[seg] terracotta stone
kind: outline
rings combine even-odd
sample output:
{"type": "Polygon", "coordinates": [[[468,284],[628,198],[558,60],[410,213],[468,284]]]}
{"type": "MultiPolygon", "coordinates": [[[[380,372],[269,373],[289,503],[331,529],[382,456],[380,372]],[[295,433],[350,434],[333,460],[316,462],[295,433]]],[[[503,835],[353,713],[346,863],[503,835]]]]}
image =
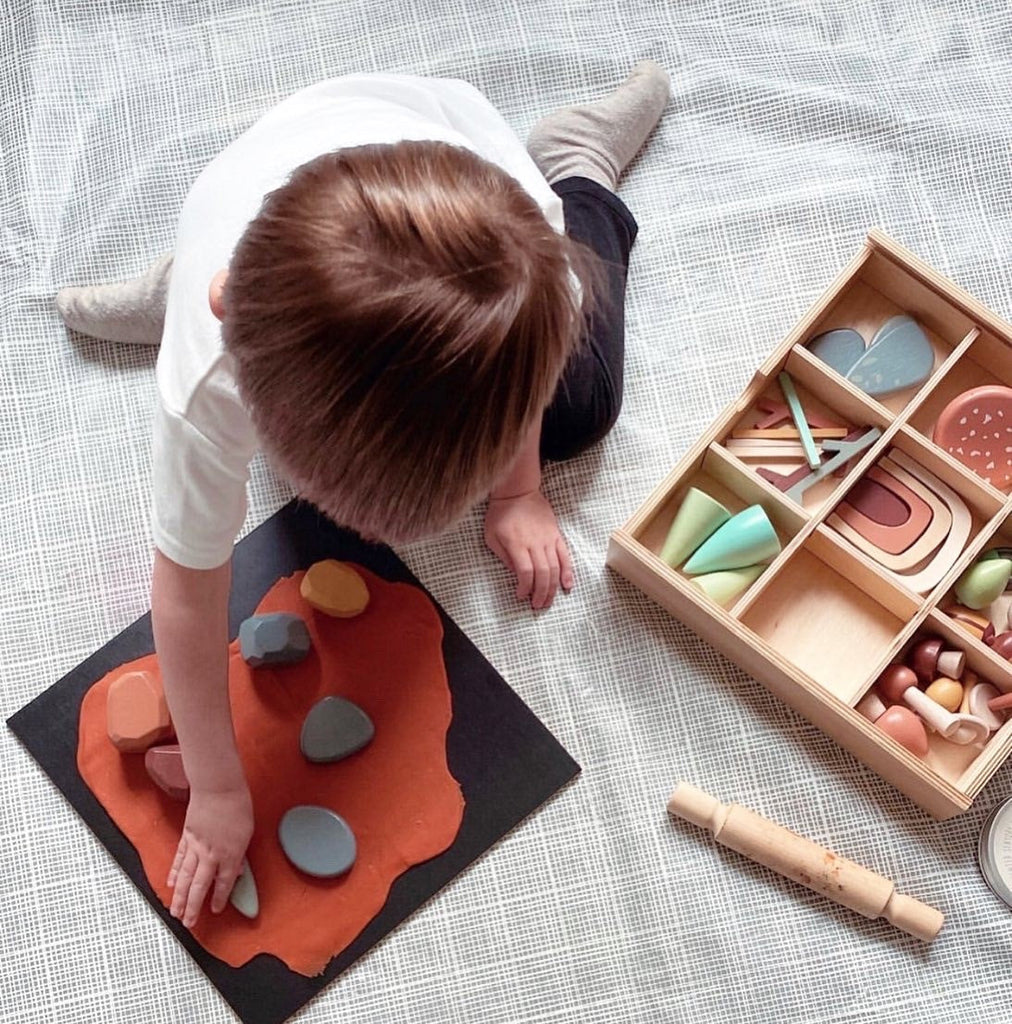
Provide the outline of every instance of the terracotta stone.
{"type": "Polygon", "coordinates": [[[152,746],[172,738],[173,729],[167,705],[160,681],[154,674],[144,670],[126,672],[113,681],[108,690],[106,706],[107,731],[112,744],[123,753],[143,752],[152,746]]]}

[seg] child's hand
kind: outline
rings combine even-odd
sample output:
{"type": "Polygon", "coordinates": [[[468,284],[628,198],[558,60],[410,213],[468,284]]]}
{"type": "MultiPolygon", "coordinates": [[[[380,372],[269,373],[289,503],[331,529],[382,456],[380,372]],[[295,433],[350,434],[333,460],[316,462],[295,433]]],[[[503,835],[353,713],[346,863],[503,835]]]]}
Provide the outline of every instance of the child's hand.
{"type": "Polygon", "coordinates": [[[227,903],[253,831],[252,803],[248,788],[209,792],[191,790],[183,832],[166,883],[174,890],[170,911],[172,917],[181,918],[184,926],[191,929],[197,919],[206,896],[213,886],[211,911],[218,914],[227,903]]]}
{"type": "Polygon", "coordinates": [[[516,596],[522,600],[530,598],[533,609],[550,607],[559,586],[567,591],[572,588],[574,581],[571,558],[567,545],[559,530],[553,510],[538,489],[512,497],[490,499],[485,519],[485,542],[517,577],[516,596]]]}

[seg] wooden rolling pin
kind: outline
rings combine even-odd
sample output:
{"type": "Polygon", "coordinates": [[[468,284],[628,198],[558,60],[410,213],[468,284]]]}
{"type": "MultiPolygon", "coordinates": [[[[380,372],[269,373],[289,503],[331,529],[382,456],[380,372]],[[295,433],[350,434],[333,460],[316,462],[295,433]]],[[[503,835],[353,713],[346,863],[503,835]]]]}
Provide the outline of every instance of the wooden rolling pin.
{"type": "Polygon", "coordinates": [[[678,785],[667,803],[668,813],[710,830],[718,842],[775,871],[869,918],[883,917],[896,927],[925,942],[932,942],[944,923],[944,915],[939,911],[911,897],[897,893],[893,882],[832,852],[738,804],[723,805],[714,797],[683,781],[678,785]]]}

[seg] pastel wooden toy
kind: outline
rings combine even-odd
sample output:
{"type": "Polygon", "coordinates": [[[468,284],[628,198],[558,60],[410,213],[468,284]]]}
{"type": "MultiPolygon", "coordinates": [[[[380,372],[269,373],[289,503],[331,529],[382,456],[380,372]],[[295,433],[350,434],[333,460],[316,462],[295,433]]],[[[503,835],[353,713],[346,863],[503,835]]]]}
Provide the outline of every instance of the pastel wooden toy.
{"type": "Polygon", "coordinates": [[[348,871],[354,863],[357,853],[355,837],[345,821],[329,808],[307,805],[292,807],[281,819],[278,830],[279,840],[285,854],[293,865],[307,874],[321,878],[336,877],[348,871]]]}
{"type": "Polygon", "coordinates": [[[891,318],[878,330],[867,349],[845,375],[850,382],[873,397],[882,397],[904,389],[922,384],[930,376],[934,362],[934,353],[930,341],[916,322],[908,315],[898,315],[891,318]]]}
{"type": "Polygon", "coordinates": [[[871,919],[882,917],[901,930],[925,942],[931,942],[941,929],[945,918],[939,911],[910,897],[897,893],[893,882],[832,852],[738,804],[723,805],[712,796],[682,781],[674,791],[667,804],[668,813],[709,830],[719,843],[776,872],[871,919]]]}
{"type": "Polygon", "coordinates": [[[110,685],[107,695],[107,729],[110,740],[122,753],[143,752],[152,746],[173,737],[173,729],[168,708],[160,681],[154,674],[144,671],[131,671],[123,674],[110,685]]]}
{"type": "Polygon", "coordinates": [[[967,685],[961,711],[979,718],[985,723],[992,732],[1000,728],[1004,722],[1004,718],[990,707],[990,702],[1001,696],[1000,692],[994,685],[984,682],[978,682],[971,686],[967,685]]]}
{"type": "Polygon", "coordinates": [[[850,370],[865,353],[866,347],[863,337],[855,330],[848,328],[829,330],[817,336],[809,342],[808,348],[811,353],[835,370],[845,378],[850,370]]]}
{"type": "MultiPolygon", "coordinates": [[[[1005,630],[1012,588],[986,609],[979,620],[955,598],[955,579],[986,550],[1012,545],[1012,519],[1004,495],[961,466],[931,438],[939,413],[960,391],[990,382],[1012,386],[1012,326],[877,230],[840,275],[760,366],[674,464],[657,477],[654,489],[610,535],[607,564],[796,711],[933,816],[944,819],[962,813],[980,799],[990,778],[1012,761],[1012,727],[1007,723],[982,749],[956,748],[929,732],[930,750],[920,761],[862,718],[855,708],[887,664],[929,630],[982,666],[989,660],[977,644],[1005,630]],[[656,557],[679,499],[691,485],[739,499],[731,512],[755,501],[767,506],[785,550],[752,586],[732,600],[730,617],[697,587],[686,586],[656,557]],[[827,520],[872,466],[881,470],[892,446],[949,486],[947,490],[908,471],[952,520],[947,536],[924,560],[900,571],[890,570],[833,529],[827,520]],[[864,399],[845,378],[884,323],[903,311],[918,319],[933,349],[933,366],[925,384],[873,400],[864,399]],[[733,430],[795,428],[775,379],[785,369],[793,378],[810,427],[817,428],[811,409],[839,418],[839,426],[866,424],[880,431],[861,452],[824,470],[837,439],[817,440],[825,461],[815,471],[808,467],[799,438],[732,438],[733,430]],[[816,360],[828,329],[850,329],[828,340],[842,341],[843,361],[835,370],[816,360]],[[799,468],[809,471],[785,490],[773,493],[774,480],[759,468],[786,477],[799,468]]],[[[991,684],[1012,692],[1012,676],[995,668],[991,684]]]]}
{"type": "Polygon", "coordinates": [[[997,557],[979,560],[967,568],[954,585],[954,593],[963,606],[976,610],[986,607],[996,600],[1004,591],[1012,573],[1012,561],[1002,558],[997,557]]]}
{"type": "Polygon", "coordinates": [[[994,712],[1006,711],[1012,708],[1012,693],[1004,693],[999,696],[988,700],[987,705],[989,709],[994,712]]]}
{"type": "Polygon", "coordinates": [[[307,656],[313,644],[305,621],[297,614],[282,612],[251,616],[242,622],[238,635],[242,657],[253,667],[259,667],[266,664],[277,665],[298,663],[307,656]]]}
{"type": "Polygon", "coordinates": [[[317,702],[311,709],[304,721],[300,736],[300,749],[309,762],[328,763],[338,761],[360,750],[370,742],[374,735],[374,725],[368,715],[357,705],[341,697],[328,696],[317,702]]]}
{"type": "Polygon", "coordinates": [[[184,769],[180,747],[176,745],[163,745],[149,748],[145,753],[144,762],[145,768],[149,776],[161,790],[172,799],[182,802],[187,802],[189,798],[189,784],[184,769]]]}
{"type": "Polygon", "coordinates": [[[676,568],[684,562],[706,539],[731,518],[731,514],[725,506],[698,488],[690,487],[686,493],[668,531],[660,556],[666,563],[676,568]]]}
{"type": "MultiPolygon", "coordinates": [[[[797,427],[781,427],[764,429],[748,428],[735,428],[731,433],[731,437],[737,439],[767,439],[802,440],[797,427]]],[[[832,428],[811,428],[809,432],[813,439],[842,439],[850,432],[846,427],[832,428]]]]}
{"type": "Polygon", "coordinates": [[[927,733],[923,722],[915,713],[905,706],[897,704],[887,708],[875,692],[871,691],[856,705],[856,710],[867,718],[916,756],[923,757],[927,754],[929,747],[927,733]]]}
{"type": "Polygon", "coordinates": [[[727,451],[742,459],[754,459],[766,461],[794,461],[805,457],[804,449],[798,442],[773,439],[759,439],[753,440],[728,438],[723,445],[727,451]]]}
{"type": "Polygon", "coordinates": [[[772,471],[764,467],[758,467],[756,471],[758,475],[772,484],[782,491],[786,492],[805,479],[811,474],[811,470],[807,463],[787,474],[772,471]]]}
{"type": "MultiPolygon", "coordinates": [[[[923,535],[933,519],[933,508],[922,497],[880,466],[871,467],[844,498],[830,519],[840,519],[881,551],[893,555],[899,555],[911,548],[923,535]]],[[[951,518],[946,514],[947,527],[931,551],[940,544],[951,525],[951,518]]]]}
{"type": "Polygon", "coordinates": [[[697,575],[752,566],[775,556],[781,549],[780,541],[766,512],[761,505],[752,505],[733,516],[721,526],[700,546],[686,563],[683,570],[686,574],[697,575]]]}
{"type": "MultiPolygon", "coordinates": [[[[756,421],[754,425],[755,429],[767,429],[791,421],[792,415],[789,405],[760,396],[756,403],[757,408],[767,414],[756,421]]],[[[811,427],[820,428],[840,428],[845,425],[808,408],[805,412],[806,423],[811,427]]]]}
{"type": "Polygon", "coordinates": [[[939,675],[958,680],[962,676],[965,665],[965,655],[962,651],[945,649],[943,638],[932,636],[921,640],[911,648],[906,659],[907,663],[913,670],[920,684],[925,686],[939,675]]]}
{"type": "MultiPolygon", "coordinates": [[[[812,431],[808,424],[805,412],[798,396],[792,378],[785,370],[778,375],[778,381],[791,413],[792,419],[797,430],[806,455],[807,464],[814,470],[820,466],[820,454],[816,447],[812,431]]],[[[841,436],[847,436],[845,431],[841,436]]]]}
{"type": "Polygon", "coordinates": [[[989,483],[1001,490],[1008,490],[1012,485],[1012,389],[999,385],[987,385],[971,389],[957,396],[942,410],[936,422],[933,434],[934,442],[989,483]]]}
{"type": "Polygon", "coordinates": [[[831,457],[805,478],[792,486],[786,493],[793,500],[801,505],[804,494],[809,488],[870,447],[880,438],[881,432],[878,428],[870,427],[852,441],[849,433],[843,440],[827,440],[823,445],[823,451],[831,453],[831,457]]]}
{"type": "Polygon", "coordinates": [[[984,741],[988,733],[986,726],[972,716],[951,713],[932,700],[917,687],[917,679],[912,670],[903,665],[892,664],[883,672],[878,681],[879,692],[885,700],[895,703],[904,702],[944,738],[958,744],[965,745],[984,741]]]}
{"type": "Polygon", "coordinates": [[[768,566],[764,565],[753,565],[745,568],[715,572],[693,577],[691,582],[714,601],[725,607],[754,582],[768,566]]]}
{"type": "Polygon", "coordinates": [[[258,892],[253,874],[248,861],[244,857],[240,873],[235,882],[229,899],[233,907],[241,914],[249,919],[255,919],[259,913],[259,901],[258,892]]]}
{"type": "Polygon", "coordinates": [[[957,712],[961,705],[963,697],[963,687],[958,681],[941,675],[939,678],[930,683],[924,691],[926,696],[950,712],[957,712]]]}
{"type": "Polygon", "coordinates": [[[332,559],[328,559],[316,563],[307,570],[300,584],[300,593],[304,600],[314,608],[326,614],[336,617],[352,617],[364,611],[369,602],[369,592],[364,580],[356,570],[347,564],[332,559]]]}
{"type": "Polygon", "coordinates": [[[947,573],[963,549],[969,536],[972,525],[972,518],[968,507],[961,497],[933,474],[916,463],[902,451],[894,448],[890,455],[891,462],[917,479],[945,503],[952,518],[952,526],[946,539],[927,565],[915,573],[903,575],[895,574],[898,581],[916,593],[924,594],[933,589],[947,573]]]}
{"type": "Polygon", "coordinates": [[[995,628],[988,618],[976,611],[957,604],[945,604],[942,609],[961,629],[985,643],[989,645],[993,642],[995,635],[995,628]]]}
{"type": "Polygon", "coordinates": [[[1012,661],[1012,631],[1006,631],[1002,633],[997,634],[989,645],[994,652],[1004,659],[1012,661]]]}
{"type": "Polygon", "coordinates": [[[887,458],[882,458],[880,466],[870,467],[869,477],[890,490],[905,503],[918,503],[928,510],[928,522],[921,534],[899,553],[891,555],[875,541],[880,538],[901,543],[909,539],[909,533],[902,529],[892,533],[885,527],[841,506],[827,518],[827,523],[885,567],[897,573],[904,573],[921,563],[939,549],[951,530],[952,516],[947,507],[916,479],[887,458]]]}

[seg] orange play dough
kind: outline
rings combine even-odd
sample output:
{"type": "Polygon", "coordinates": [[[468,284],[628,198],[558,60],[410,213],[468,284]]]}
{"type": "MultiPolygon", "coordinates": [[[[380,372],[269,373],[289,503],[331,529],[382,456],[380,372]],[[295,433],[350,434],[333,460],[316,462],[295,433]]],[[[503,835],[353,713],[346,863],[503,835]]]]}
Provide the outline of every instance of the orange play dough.
{"type": "MultiPolygon", "coordinates": [[[[260,896],[260,916],[249,921],[229,905],[219,916],[203,911],[192,934],[209,952],[236,967],[260,953],[272,953],[301,975],[316,975],[357,936],[384,904],[393,881],[409,867],[447,850],[457,835],[465,804],[446,762],[446,735],[452,716],[451,697],[441,650],[442,626],[434,606],[418,587],[386,581],[359,567],[372,596],[367,611],[353,619],[335,618],[313,611],[300,595],[301,572],[278,582],[261,601],[256,613],[291,611],[303,616],[313,639],[312,653],[300,664],[251,669],[240,656],[237,643],[230,646],[229,684],[237,741],[252,792],[256,825],[248,855],[260,896]],[[315,879],[301,873],[288,862],[277,839],[278,824],[285,811],[296,804],[317,804],[332,808],[345,819],[357,837],[358,857],[350,872],[336,879],[315,879]],[[309,764],[300,753],[299,734],[305,715],[318,700],[333,693],[357,703],[374,721],[375,737],[365,749],[336,764],[309,764]]],[[[122,754],[112,746],[105,729],[105,692],[124,666],[95,683],[83,698],[79,724],[78,766],[81,776],[139,853],[149,882],[167,907],[172,900],[165,882],[184,820],[185,807],[168,799],[146,775],[143,754],[122,754]]],[[[156,657],[150,654],[124,667],[158,673],[156,657]]]]}

